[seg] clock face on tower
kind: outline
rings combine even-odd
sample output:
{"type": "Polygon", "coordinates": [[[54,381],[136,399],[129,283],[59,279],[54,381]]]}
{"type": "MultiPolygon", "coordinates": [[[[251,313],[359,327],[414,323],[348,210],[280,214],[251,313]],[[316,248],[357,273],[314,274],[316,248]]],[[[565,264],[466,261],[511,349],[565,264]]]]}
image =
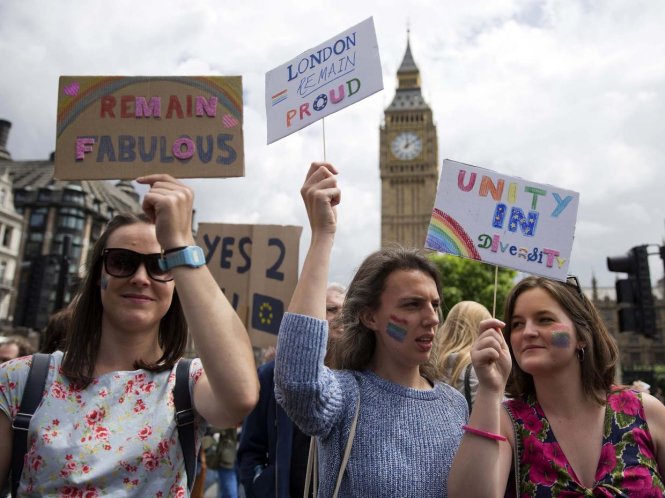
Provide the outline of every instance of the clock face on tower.
{"type": "Polygon", "coordinates": [[[411,160],[418,156],[422,150],[422,142],[419,136],[413,132],[402,132],[394,138],[391,144],[391,151],[396,158],[402,160],[411,160]]]}

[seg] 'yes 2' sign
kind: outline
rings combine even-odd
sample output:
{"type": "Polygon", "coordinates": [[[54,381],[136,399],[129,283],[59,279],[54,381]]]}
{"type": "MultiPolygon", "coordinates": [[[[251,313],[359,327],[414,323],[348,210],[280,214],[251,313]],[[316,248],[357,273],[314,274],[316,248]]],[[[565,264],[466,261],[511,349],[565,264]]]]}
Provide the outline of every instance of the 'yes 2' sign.
{"type": "Polygon", "coordinates": [[[302,228],[295,226],[222,224],[202,223],[198,225],[197,244],[203,248],[209,269],[249,331],[253,346],[260,347],[274,345],[282,316],[289,302],[297,281],[299,242],[302,228]]]}

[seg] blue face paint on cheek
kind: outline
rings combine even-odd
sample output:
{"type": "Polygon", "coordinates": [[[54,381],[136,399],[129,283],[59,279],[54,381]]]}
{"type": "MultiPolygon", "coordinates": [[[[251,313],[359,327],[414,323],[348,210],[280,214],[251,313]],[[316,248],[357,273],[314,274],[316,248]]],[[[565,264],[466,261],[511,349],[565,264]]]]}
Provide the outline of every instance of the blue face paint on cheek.
{"type": "Polygon", "coordinates": [[[399,342],[404,342],[405,338],[407,334],[407,331],[395,323],[389,322],[387,329],[387,332],[389,336],[399,342]]]}
{"type": "Polygon", "coordinates": [[[554,331],[552,334],[552,345],[558,347],[563,348],[567,348],[570,346],[571,338],[570,333],[566,331],[554,331]]]}
{"type": "Polygon", "coordinates": [[[102,290],[106,290],[109,284],[109,280],[108,276],[104,275],[102,275],[100,279],[100,286],[102,290]]]}

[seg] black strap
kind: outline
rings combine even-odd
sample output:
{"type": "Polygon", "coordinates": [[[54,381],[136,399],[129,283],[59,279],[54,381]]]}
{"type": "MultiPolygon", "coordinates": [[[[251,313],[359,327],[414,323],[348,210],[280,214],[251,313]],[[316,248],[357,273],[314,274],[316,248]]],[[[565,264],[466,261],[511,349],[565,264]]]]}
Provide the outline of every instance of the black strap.
{"type": "Polygon", "coordinates": [[[50,354],[37,353],[33,355],[19,410],[12,423],[13,437],[11,472],[11,496],[16,497],[24,462],[24,458],[27,451],[29,426],[32,418],[43,396],[50,363],[50,354]]]}
{"type": "Polygon", "coordinates": [[[471,414],[472,408],[471,388],[470,385],[470,375],[472,364],[470,364],[465,368],[464,383],[464,392],[468,407],[469,414],[471,414]]]}
{"type": "Polygon", "coordinates": [[[175,418],[180,442],[183,453],[189,491],[191,492],[196,476],[196,458],[194,428],[194,414],[189,387],[189,377],[190,365],[193,359],[187,358],[182,358],[178,363],[176,369],[176,377],[174,389],[175,418]]]}

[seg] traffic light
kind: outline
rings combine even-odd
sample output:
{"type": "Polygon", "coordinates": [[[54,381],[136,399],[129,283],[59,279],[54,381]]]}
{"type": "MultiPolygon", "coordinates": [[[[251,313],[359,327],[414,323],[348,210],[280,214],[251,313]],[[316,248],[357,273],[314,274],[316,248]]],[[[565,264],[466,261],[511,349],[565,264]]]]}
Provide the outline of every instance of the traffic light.
{"type": "Polygon", "coordinates": [[[628,278],[617,280],[616,284],[617,302],[619,306],[619,328],[621,332],[630,331],[638,333],[650,338],[657,337],[654,301],[652,292],[648,258],[647,245],[632,247],[626,256],[607,257],[607,266],[610,271],[628,273],[628,278]]]}

